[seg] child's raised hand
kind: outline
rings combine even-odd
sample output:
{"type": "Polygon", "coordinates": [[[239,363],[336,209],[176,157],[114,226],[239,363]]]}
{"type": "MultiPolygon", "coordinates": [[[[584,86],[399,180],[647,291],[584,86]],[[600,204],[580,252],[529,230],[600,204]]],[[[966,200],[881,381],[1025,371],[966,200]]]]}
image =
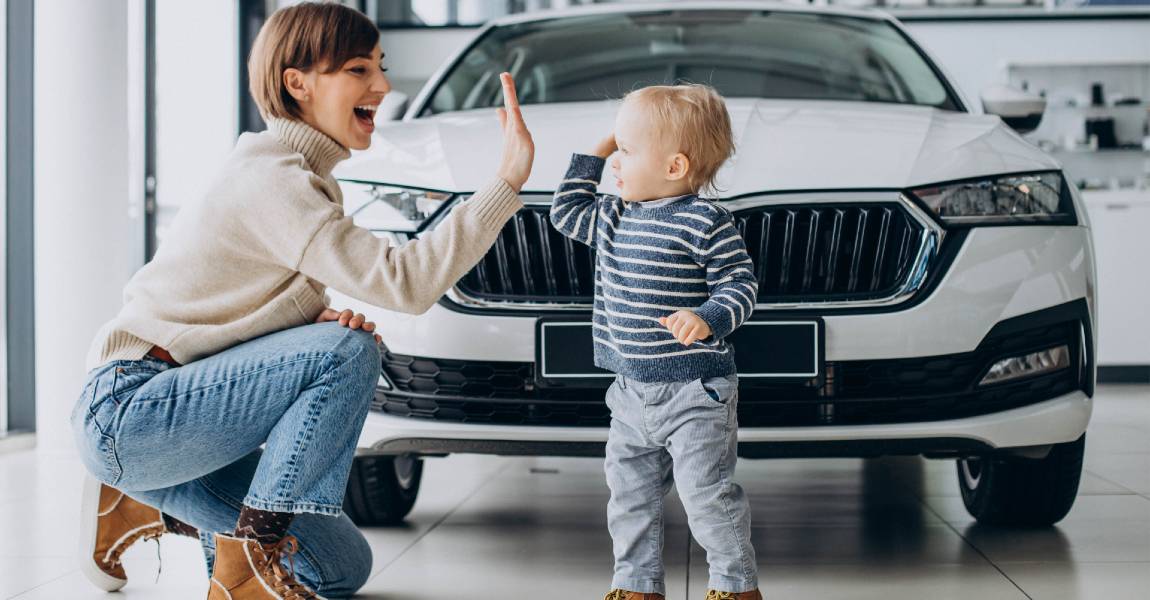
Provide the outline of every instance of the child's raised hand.
{"type": "Polygon", "coordinates": [[[617,146],[614,134],[612,133],[600,141],[596,146],[591,155],[606,159],[617,150],[617,146]]]}
{"type": "Polygon", "coordinates": [[[709,338],[712,332],[709,326],[703,319],[693,312],[688,310],[680,310],[668,316],[659,318],[659,323],[668,329],[678,341],[687,347],[696,341],[709,338]]]}

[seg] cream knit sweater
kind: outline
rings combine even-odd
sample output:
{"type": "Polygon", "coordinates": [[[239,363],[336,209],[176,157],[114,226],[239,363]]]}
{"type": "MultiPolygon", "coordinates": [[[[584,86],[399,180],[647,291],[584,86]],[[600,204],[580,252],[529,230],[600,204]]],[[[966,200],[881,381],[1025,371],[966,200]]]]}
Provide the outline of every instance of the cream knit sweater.
{"type": "Polygon", "coordinates": [[[140,360],[154,344],[167,349],[176,361],[186,364],[271,332],[312,323],[326,306],[325,289],[331,287],[360,300],[394,311],[421,313],[428,309],[485,254],[505,222],[523,205],[514,189],[498,178],[455,207],[445,221],[420,239],[397,245],[353,224],[352,219],[343,215],[341,192],[331,172],[336,163],[350,156],[348,151],[326,135],[298,120],[272,120],[266,132],[241,135],[225,167],[201,200],[180,210],[156,256],[133,276],[124,290],[124,304],[118,315],[99,329],[88,354],[88,369],[119,359],[140,360]]]}

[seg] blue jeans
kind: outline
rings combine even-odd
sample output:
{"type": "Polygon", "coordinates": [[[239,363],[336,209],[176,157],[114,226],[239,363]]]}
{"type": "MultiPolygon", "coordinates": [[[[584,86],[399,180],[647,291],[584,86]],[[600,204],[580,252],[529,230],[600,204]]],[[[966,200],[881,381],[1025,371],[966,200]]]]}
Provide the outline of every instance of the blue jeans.
{"type": "Polygon", "coordinates": [[[288,532],[301,542],[295,567],[299,580],[322,596],[350,596],[368,580],[372,553],[361,533],[342,511],[343,496],[355,449],[380,373],[380,352],[372,334],[330,322],[284,330],[255,339],[179,368],[149,357],[136,361],[115,360],[91,371],[70,420],[82,462],[97,479],[200,530],[210,574],[214,555],[214,532],[233,532],[242,504],[262,510],[298,513],[288,532]]]}
{"type": "Polygon", "coordinates": [[[615,562],[612,587],[636,592],[665,593],[663,560],[663,498],[674,483],[687,514],[691,534],[707,554],[710,590],[745,592],[758,588],[755,553],[750,540],[750,505],[741,487],[732,480],[737,454],[737,376],[716,377],[686,382],[645,383],[618,376],[605,396],[612,416],[606,449],[605,471],[611,494],[607,510],[608,527],[612,538],[615,562]]]}

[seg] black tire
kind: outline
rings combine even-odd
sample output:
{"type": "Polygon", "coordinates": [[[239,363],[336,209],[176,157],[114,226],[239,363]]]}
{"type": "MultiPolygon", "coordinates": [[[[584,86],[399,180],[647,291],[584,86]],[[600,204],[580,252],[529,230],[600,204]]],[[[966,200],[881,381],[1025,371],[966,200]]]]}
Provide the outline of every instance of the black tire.
{"type": "Polygon", "coordinates": [[[411,510],[416,500],[421,482],[423,466],[423,460],[409,455],[399,456],[386,456],[366,454],[357,454],[350,472],[344,503],[344,510],[356,525],[363,526],[386,526],[400,524],[411,510]]]}
{"type": "Polygon", "coordinates": [[[1054,445],[1047,456],[1041,459],[1005,456],[972,457],[956,460],[957,473],[963,501],[968,512],[982,524],[1009,527],[1045,527],[1058,522],[1068,514],[1076,498],[1083,465],[1085,438],[1085,433],[1077,441],[1054,445]]]}

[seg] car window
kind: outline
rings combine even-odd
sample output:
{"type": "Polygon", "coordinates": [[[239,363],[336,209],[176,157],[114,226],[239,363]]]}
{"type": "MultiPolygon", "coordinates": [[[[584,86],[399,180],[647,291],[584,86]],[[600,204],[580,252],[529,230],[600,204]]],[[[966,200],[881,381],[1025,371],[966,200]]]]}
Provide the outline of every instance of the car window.
{"type": "Polygon", "coordinates": [[[918,104],[950,109],[958,108],[946,86],[916,47],[889,22],[848,16],[762,11],[677,10],[660,12],[572,17],[495,27],[469,48],[437,86],[423,110],[422,115],[497,106],[502,103],[498,74],[506,69],[515,75],[522,104],[590,101],[615,98],[643,86],[686,81],[708,83],[728,97],[813,99],[918,104]]]}

